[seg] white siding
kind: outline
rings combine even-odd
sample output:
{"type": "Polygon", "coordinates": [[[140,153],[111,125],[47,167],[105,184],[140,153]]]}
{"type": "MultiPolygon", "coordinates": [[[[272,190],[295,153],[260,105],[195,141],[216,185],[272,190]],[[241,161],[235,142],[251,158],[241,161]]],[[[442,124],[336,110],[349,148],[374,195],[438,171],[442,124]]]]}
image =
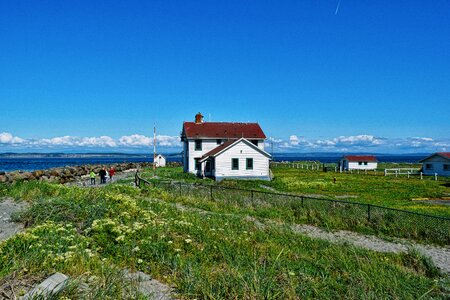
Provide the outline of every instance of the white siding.
{"type": "Polygon", "coordinates": [[[265,149],[264,146],[265,148],[265,144],[264,140],[259,140],[258,143],[258,147],[263,150],[265,149]]]}
{"type": "Polygon", "coordinates": [[[226,177],[241,177],[245,178],[254,177],[258,178],[261,177],[269,177],[269,158],[259,152],[242,141],[215,157],[215,176],[219,178],[226,177]],[[232,158],[239,158],[239,170],[232,170],[232,158]],[[253,158],[253,170],[247,170],[246,168],[246,158],[253,158]]]}
{"type": "Polygon", "coordinates": [[[188,168],[187,172],[195,173],[195,158],[199,158],[203,156],[206,153],[219,146],[216,139],[212,140],[213,139],[206,140],[208,139],[203,139],[202,142],[202,150],[200,151],[195,150],[195,141],[193,138],[192,140],[188,140],[188,145],[187,150],[188,148],[187,154],[188,152],[188,168]]]}
{"type": "Polygon", "coordinates": [[[450,165],[450,159],[446,159],[442,157],[436,155],[429,158],[424,161],[423,162],[423,174],[428,175],[435,175],[436,172],[439,176],[450,176],[450,170],[444,170],[444,164],[446,165],[450,165]],[[427,164],[431,164],[432,168],[427,170],[426,166],[427,164]]]}
{"type": "Polygon", "coordinates": [[[362,165],[359,165],[359,162],[349,162],[348,167],[348,169],[363,170],[372,170],[377,168],[377,162],[367,162],[367,165],[364,165],[364,160],[362,165]]]}
{"type": "Polygon", "coordinates": [[[349,161],[345,159],[344,159],[342,160],[341,161],[341,168],[344,168],[341,170],[373,170],[377,168],[377,162],[367,162],[367,165],[363,164],[366,162],[362,161],[362,165],[359,165],[359,162],[349,161]]]}
{"type": "Polygon", "coordinates": [[[156,167],[165,167],[166,165],[166,160],[164,156],[160,155],[159,154],[156,158],[155,163],[156,163],[156,167]]]}

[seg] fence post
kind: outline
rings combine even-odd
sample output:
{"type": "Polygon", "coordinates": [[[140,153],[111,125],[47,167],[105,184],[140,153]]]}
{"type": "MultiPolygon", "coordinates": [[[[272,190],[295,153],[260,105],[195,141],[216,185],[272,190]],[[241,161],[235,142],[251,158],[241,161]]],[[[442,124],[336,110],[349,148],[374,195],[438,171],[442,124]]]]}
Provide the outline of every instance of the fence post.
{"type": "Polygon", "coordinates": [[[407,174],[407,178],[410,178],[410,172],[408,170],[407,174]]]}
{"type": "Polygon", "coordinates": [[[251,201],[253,208],[254,206],[254,190],[251,190],[251,201]]]}
{"type": "Polygon", "coordinates": [[[371,220],[371,206],[372,205],[368,204],[368,211],[367,209],[368,217],[368,222],[372,221],[371,220]]]}
{"type": "Polygon", "coordinates": [[[439,180],[438,179],[438,176],[436,172],[435,173],[435,181],[439,180]]]}
{"type": "Polygon", "coordinates": [[[210,200],[213,200],[213,187],[211,184],[210,189],[210,200]]]}
{"type": "Polygon", "coordinates": [[[180,181],[179,184],[180,193],[179,194],[181,198],[182,195],[182,184],[180,181]]]}
{"type": "Polygon", "coordinates": [[[421,181],[423,178],[423,174],[424,173],[420,172],[420,177],[421,181]]]}
{"type": "Polygon", "coordinates": [[[304,196],[301,196],[301,206],[304,207],[304,196]]]}

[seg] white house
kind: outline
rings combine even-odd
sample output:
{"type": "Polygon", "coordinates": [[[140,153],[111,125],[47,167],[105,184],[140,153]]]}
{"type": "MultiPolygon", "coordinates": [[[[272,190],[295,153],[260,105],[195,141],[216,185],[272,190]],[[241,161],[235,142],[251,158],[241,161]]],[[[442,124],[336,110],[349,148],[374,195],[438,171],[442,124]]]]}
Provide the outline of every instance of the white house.
{"type": "Polygon", "coordinates": [[[376,170],[378,161],[376,157],[372,155],[347,155],[343,157],[342,158],[339,163],[339,168],[341,171],[354,170],[376,170]]]}
{"type": "Polygon", "coordinates": [[[184,122],[181,137],[183,144],[183,164],[184,172],[192,173],[202,177],[204,176],[213,178],[220,180],[227,178],[248,178],[270,180],[269,162],[272,156],[264,150],[264,141],[266,137],[258,123],[205,122],[203,121],[203,117],[199,112],[195,118],[195,122],[184,122]]]}
{"type": "Polygon", "coordinates": [[[434,175],[436,174],[442,176],[450,176],[450,152],[439,152],[431,155],[419,161],[422,165],[422,170],[423,174],[428,175],[434,175]]]}
{"type": "Polygon", "coordinates": [[[158,167],[165,167],[166,165],[166,159],[163,155],[159,154],[158,154],[154,160],[155,166],[158,167]]]}

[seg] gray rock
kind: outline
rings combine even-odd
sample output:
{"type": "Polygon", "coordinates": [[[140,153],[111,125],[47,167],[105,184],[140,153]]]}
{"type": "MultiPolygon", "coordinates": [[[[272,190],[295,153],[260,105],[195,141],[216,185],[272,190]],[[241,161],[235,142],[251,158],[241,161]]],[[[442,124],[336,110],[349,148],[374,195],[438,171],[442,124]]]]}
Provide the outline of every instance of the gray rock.
{"type": "Polygon", "coordinates": [[[124,271],[125,277],[132,281],[136,282],[139,292],[151,299],[160,300],[168,300],[175,299],[172,294],[173,294],[173,290],[168,286],[156,280],[151,278],[151,276],[139,271],[132,273],[128,271],[124,271]]]}
{"type": "Polygon", "coordinates": [[[46,279],[45,280],[22,297],[22,300],[29,300],[37,298],[41,299],[42,298],[46,298],[61,291],[66,285],[69,277],[61,273],[56,273],[46,279]]]}

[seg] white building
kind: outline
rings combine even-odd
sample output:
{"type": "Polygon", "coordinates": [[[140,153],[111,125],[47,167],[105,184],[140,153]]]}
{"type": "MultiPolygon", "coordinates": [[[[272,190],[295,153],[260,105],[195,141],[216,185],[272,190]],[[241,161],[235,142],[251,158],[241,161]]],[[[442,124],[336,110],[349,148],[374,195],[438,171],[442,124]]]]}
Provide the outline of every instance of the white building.
{"type": "Polygon", "coordinates": [[[165,167],[166,165],[166,159],[163,155],[159,154],[158,154],[154,160],[155,166],[158,167],[165,167]]]}
{"type": "Polygon", "coordinates": [[[183,144],[183,164],[184,172],[189,172],[201,177],[205,176],[221,180],[227,178],[248,178],[270,180],[269,162],[272,156],[264,150],[264,141],[266,137],[258,123],[205,122],[204,123],[202,115],[198,113],[195,118],[195,122],[184,122],[181,137],[183,144]]]}
{"type": "Polygon", "coordinates": [[[428,175],[436,175],[435,174],[442,176],[450,176],[450,152],[439,152],[431,155],[419,161],[422,165],[422,170],[423,174],[428,175]]]}
{"type": "Polygon", "coordinates": [[[376,170],[378,161],[376,157],[371,155],[346,155],[340,160],[339,164],[339,168],[341,171],[356,170],[376,170]]]}

